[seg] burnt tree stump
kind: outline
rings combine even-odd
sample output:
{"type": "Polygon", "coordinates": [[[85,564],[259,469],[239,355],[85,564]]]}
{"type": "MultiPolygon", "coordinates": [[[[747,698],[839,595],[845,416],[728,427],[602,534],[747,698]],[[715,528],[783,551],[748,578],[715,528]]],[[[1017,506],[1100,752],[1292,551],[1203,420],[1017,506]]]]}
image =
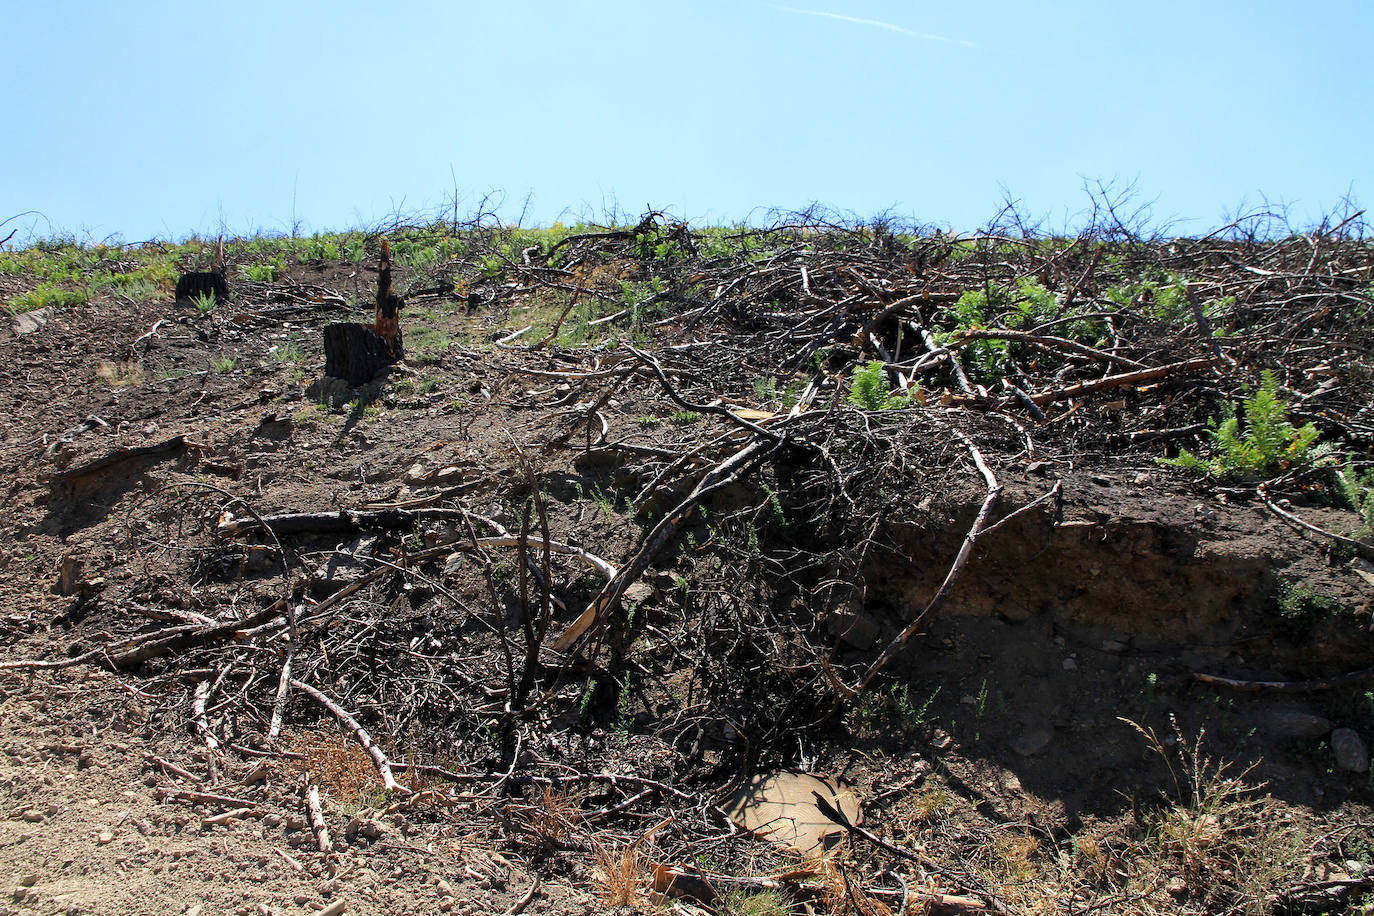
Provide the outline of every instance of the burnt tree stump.
{"type": "Polygon", "coordinates": [[[355,387],[371,382],[378,373],[401,359],[404,353],[400,329],[396,329],[395,336],[388,339],[377,334],[374,326],[353,322],[328,324],[324,328],[325,375],[343,380],[355,387]]]}

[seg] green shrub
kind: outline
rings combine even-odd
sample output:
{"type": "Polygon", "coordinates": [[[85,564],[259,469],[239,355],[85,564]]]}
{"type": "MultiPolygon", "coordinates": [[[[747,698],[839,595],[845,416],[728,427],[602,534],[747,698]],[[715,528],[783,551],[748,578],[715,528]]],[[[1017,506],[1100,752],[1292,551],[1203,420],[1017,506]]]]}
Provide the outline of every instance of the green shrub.
{"type": "Polygon", "coordinates": [[[1315,444],[1320,434],[1312,423],[1297,428],[1287,419],[1287,405],[1277,396],[1278,380],[1273,370],[1264,370],[1259,390],[1245,400],[1241,409],[1246,427],[1241,432],[1241,419],[1235,412],[1219,424],[1212,420],[1210,433],[1214,454],[1209,458],[1200,458],[1184,448],[1175,459],[1163,459],[1164,463],[1202,472],[1210,476],[1221,478],[1253,474],[1271,476],[1311,462],[1327,450],[1315,444]]]}
{"type": "Polygon", "coordinates": [[[16,297],[5,306],[6,311],[13,315],[34,311],[52,306],[59,308],[83,305],[89,301],[89,292],[84,289],[70,289],[61,287],[51,283],[42,283],[29,292],[16,297]]]}

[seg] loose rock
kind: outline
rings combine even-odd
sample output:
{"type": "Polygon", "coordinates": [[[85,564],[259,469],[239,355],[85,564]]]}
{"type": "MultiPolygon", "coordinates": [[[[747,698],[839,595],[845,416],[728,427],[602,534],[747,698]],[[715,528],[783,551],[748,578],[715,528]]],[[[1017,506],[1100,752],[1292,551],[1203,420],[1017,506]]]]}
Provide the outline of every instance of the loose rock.
{"type": "Polygon", "coordinates": [[[1343,770],[1360,773],[1368,772],[1370,767],[1370,753],[1368,745],[1355,729],[1339,728],[1331,732],[1331,746],[1334,754],[1336,766],[1343,770]]]}

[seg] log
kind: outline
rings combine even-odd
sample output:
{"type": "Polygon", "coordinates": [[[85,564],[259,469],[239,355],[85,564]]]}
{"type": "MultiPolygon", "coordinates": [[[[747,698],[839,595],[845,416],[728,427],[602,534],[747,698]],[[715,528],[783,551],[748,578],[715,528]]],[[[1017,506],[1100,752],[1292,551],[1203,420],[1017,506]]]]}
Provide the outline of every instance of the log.
{"type": "Polygon", "coordinates": [[[403,343],[399,327],[391,341],[377,334],[373,326],[352,322],[327,324],[324,328],[325,375],[343,380],[354,387],[369,383],[380,373],[404,357],[403,343]]]}

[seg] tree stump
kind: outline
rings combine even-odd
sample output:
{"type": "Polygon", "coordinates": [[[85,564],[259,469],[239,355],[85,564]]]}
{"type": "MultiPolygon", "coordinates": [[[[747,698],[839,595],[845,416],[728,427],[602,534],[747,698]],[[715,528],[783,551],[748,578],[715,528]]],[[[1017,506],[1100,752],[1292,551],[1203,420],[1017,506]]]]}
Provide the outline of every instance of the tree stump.
{"type": "Polygon", "coordinates": [[[343,380],[355,387],[371,382],[382,370],[398,361],[405,355],[399,327],[391,341],[377,334],[373,326],[352,322],[328,324],[324,328],[325,375],[343,380]]]}

